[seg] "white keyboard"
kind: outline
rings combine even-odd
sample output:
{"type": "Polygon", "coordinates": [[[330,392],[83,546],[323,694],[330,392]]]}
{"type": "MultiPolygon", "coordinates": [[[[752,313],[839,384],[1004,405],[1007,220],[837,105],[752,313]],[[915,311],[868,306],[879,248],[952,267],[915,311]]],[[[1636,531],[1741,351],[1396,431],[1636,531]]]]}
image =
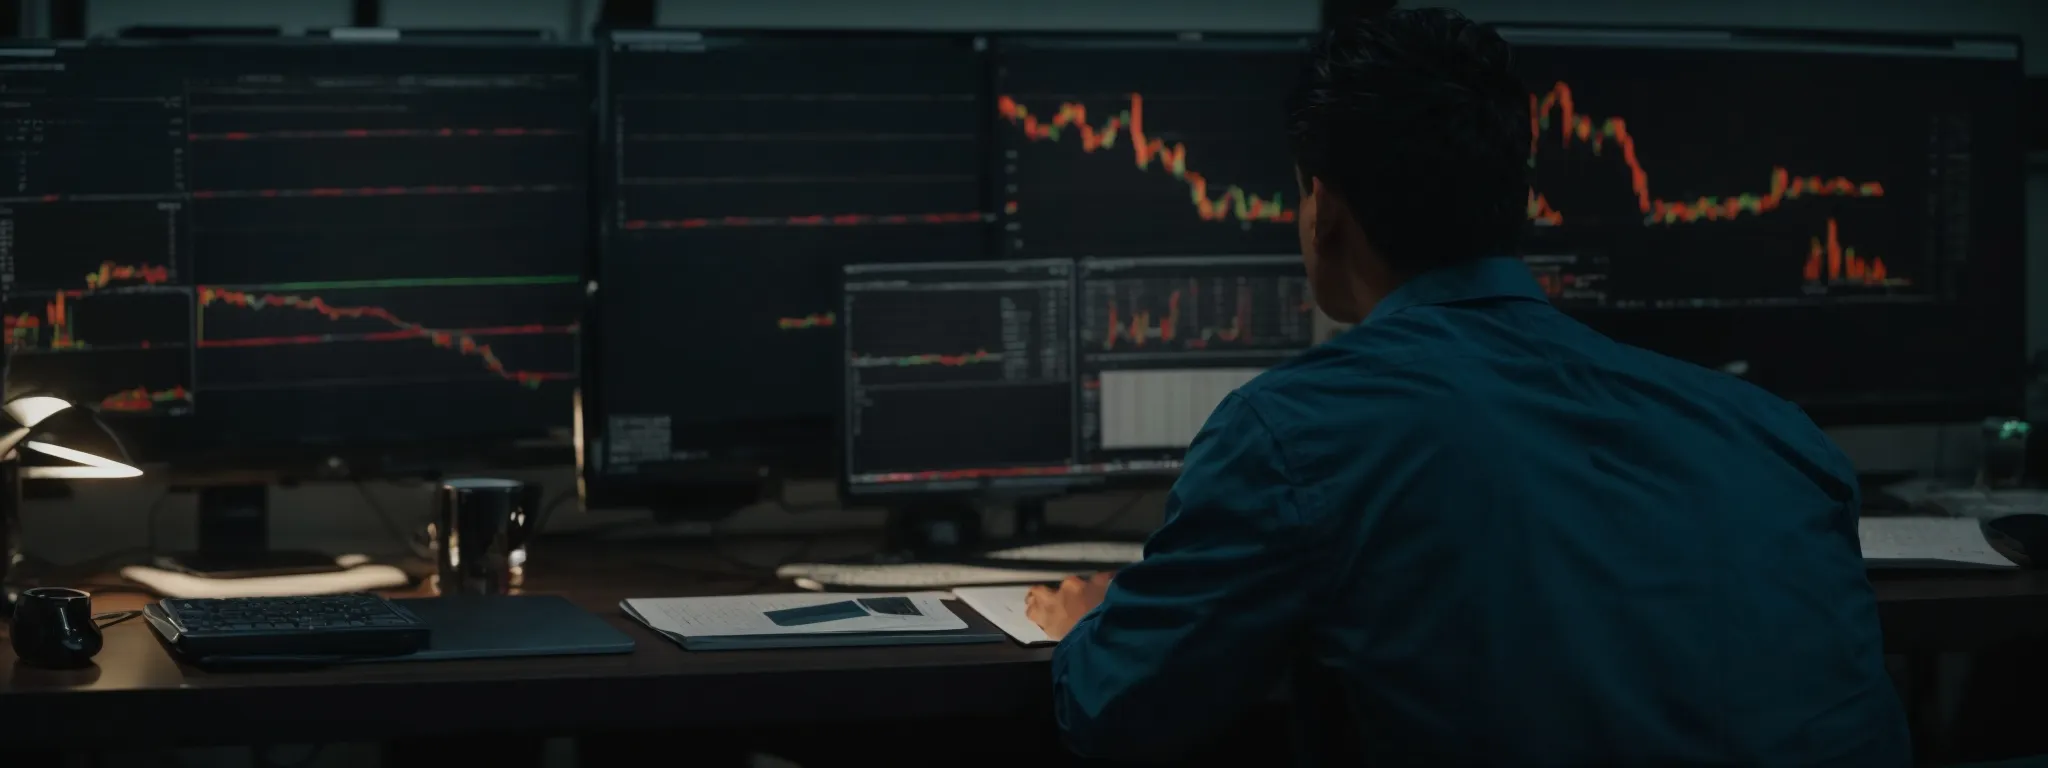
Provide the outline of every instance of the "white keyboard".
{"type": "Polygon", "coordinates": [[[814,563],[783,565],[776,570],[778,578],[793,580],[800,588],[816,590],[828,587],[848,587],[892,590],[903,589],[947,588],[966,585],[998,585],[1054,583],[1077,573],[1069,571],[1051,571],[1007,569],[952,564],[920,563],[892,565],[835,564],[814,563]]]}
{"type": "Polygon", "coordinates": [[[1143,544],[1122,542],[1065,542],[1024,546],[987,553],[986,557],[1001,560],[1017,560],[1068,563],[1097,563],[1121,565],[1136,563],[1143,559],[1143,544]]]}

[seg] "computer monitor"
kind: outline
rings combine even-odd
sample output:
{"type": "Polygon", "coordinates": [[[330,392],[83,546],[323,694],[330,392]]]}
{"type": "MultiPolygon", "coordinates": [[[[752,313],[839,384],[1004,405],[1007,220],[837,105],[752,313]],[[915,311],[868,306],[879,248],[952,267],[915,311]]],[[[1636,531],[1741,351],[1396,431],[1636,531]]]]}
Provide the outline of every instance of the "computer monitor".
{"type": "Polygon", "coordinates": [[[601,41],[606,146],[600,229],[602,258],[584,415],[585,479],[589,501],[600,506],[666,504],[702,494],[704,486],[782,474],[826,474],[832,471],[840,313],[834,307],[840,266],[865,261],[957,261],[983,259],[992,242],[984,45],[973,36],[866,33],[615,31],[601,41]]]}
{"type": "Polygon", "coordinates": [[[852,498],[901,499],[926,494],[965,496],[1045,496],[1130,478],[1154,483],[1172,477],[1200,425],[1232,390],[1312,343],[1311,309],[1299,256],[1220,256],[1216,257],[1011,260],[941,264],[870,264],[845,266],[841,307],[845,368],[845,488],[852,498]]]}
{"type": "Polygon", "coordinates": [[[1523,255],[1559,304],[1617,339],[1709,366],[1734,371],[1799,404],[1824,423],[1970,419],[2015,412],[2024,375],[2023,162],[2017,128],[2021,76],[2018,40],[1787,35],[1705,30],[1643,30],[1507,27],[1520,73],[1529,89],[1532,183],[1527,210],[1534,229],[1523,255]]]}
{"type": "Polygon", "coordinates": [[[1294,222],[1298,191],[1285,134],[1285,99],[1298,76],[1307,41],[1301,37],[1175,35],[1143,37],[1029,37],[1000,40],[996,48],[995,106],[1003,165],[1004,251],[1013,258],[1291,254],[1299,252],[1294,222]]]}
{"type": "Polygon", "coordinates": [[[147,460],[185,469],[273,467],[333,455],[352,460],[404,455],[441,465],[458,457],[455,448],[551,437],[565,448],[571,419],[588,236],[585,198],[590,100],[585,49],[526,42],[384,40],[364,43],[282,40],[112,42],[16,48],[0,64],[18,130],[17,169],[1,194],[10,392],[52,391],[97,407],[147,460]]]}

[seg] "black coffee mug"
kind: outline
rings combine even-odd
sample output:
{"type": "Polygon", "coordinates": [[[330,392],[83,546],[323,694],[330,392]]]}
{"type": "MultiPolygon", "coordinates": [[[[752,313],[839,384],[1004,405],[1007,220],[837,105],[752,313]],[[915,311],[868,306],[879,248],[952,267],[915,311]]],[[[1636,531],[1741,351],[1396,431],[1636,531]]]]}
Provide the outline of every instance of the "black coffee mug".
{"type": "Polygon", "coordinates": [[[41,587],[23,590],[15,604],[10,631],[11,644],[18,660],[35,666],[58,669],[84,667],[103,647],[103,635],[95,621],[89,594],[78,590],[54,587],[41,587]]]}

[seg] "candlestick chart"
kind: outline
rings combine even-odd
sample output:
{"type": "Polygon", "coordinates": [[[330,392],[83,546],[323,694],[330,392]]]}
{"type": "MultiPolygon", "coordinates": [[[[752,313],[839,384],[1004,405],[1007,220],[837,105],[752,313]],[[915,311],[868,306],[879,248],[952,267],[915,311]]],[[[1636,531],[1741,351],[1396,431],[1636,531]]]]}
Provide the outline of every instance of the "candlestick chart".
{"type": "Polygon", "coordinates": [[[0,332],[8,349],[10,386],[51,391],[113,412],[181,415],[190,409],[190,298],[181,284],[187,269],[180,233],[184,203],[177,200],[123,200],[88,203],[53,201],[0,207],[0,269],[8,283],[0,332]]]}
{"type": "Polygon", "coordinates": [[[1316,343],[1316,315],[1299,256],[1218,256],[1082,260],[1078,266],[1080,419],[1083,459],[1096,462],[1176,460],[1222,397],[1265,370],[1316,343]]]}
{"type": "Polygon", "coordinates": [[[1766,88],[1739,78],[1675,83],[1670,89],[1644,89],[1606,69],[1557,67],[1539,50],[1530,57],[1527,135],[1531,181],[1525,212],[1533,226],[1527,256],[1547,293],[1564,305],[1630,308],[1802,303],[1835,298],[1921,300],[1926,292],[1929,173],[1927,123],[1837,91],[1766,88]],[[1844,241],[1884,245],[1883,278],[1871,278],[1874,261],[1851,278],[1845,271],[1863,261],[1830,255],[1844,241]],[[1836,262],[1844,272],[1831,278],[1824,267],[1836,262]]]}
{"type": "Polygon", "coordinates": [[[1001,51],[996,110],[1005,171],[1003,209],[1008,249],[1015,255],[1105,256],[1287,252],[1294,247],[1297,188],[1278,114],[1299,53],[1287,44],[1253,48],[1075,46],[1019,40],[1001,51]]]}
{"type": "Polygon", "coordinates": [[[1081,291],[1084,303],[1083,347],[1092,351],[1170,351],[1298,349],[1312,344],[1313,307],[1307,295],[1306,279],[1299,276],[1192,276],[1093,279],[1085,282],[1081,291]]]}

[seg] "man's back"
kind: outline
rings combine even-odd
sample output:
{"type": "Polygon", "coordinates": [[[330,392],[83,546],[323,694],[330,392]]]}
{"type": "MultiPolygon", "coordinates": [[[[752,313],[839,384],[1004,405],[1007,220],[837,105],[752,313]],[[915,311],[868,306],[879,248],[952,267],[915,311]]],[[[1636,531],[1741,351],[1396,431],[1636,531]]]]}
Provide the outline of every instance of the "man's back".
{"type": "Polygon", "coordinates": [[[1341,689],[1343,707],[1305,713],[1358,734],[1357,747],[1377,764],[1904,765],[1910,759],[1902,710],[1883,667],[1880,631],[1857,545],[1855,473],[1838,451],[1797,409],[1734,378],[1614,343],[1551,308],[1518,259],[1488,259],[1422,275],[1393,293],[1359,327],[1252,382],[1228,399],[1202,430],[1144,561],[1117,574],[1101,607],[1080,622],[1055,653],[1060,722],[1077,751],[1119,758],[1178,753],[1292,666],[1298,680],[1341,689]]]}
{"type": "Polygon", "coordinates": [[[1265,420],[1318,507],[1309,522],[1339,549],[1323,609],[1306,628],[1316,663],[1338,672],[1371,755],[1522,762],[1883,764],[1873,756],[1902,757],[1903,718],[1884,672],[1874,603],[1857,549],[1855,471],[1799,410],[1730,376],[1613,343],[1544,303],[1518,261],[1494,260],[1421,277],[1426,284],[1398,292],[1367,323],[1248,386],[1240,395],[1265,420]]]}

